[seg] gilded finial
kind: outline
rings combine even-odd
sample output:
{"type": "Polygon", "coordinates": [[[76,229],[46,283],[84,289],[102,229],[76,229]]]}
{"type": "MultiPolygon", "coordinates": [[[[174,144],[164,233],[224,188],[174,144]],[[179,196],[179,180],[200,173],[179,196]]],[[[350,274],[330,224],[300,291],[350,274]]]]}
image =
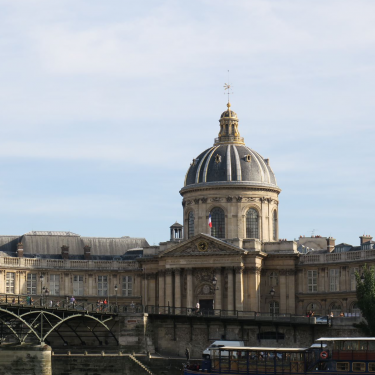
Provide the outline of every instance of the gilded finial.
{"type": "Polygon", "coordinates": [[[229,112],[231,105],[229,101],[228,101],[227,106],[229,112]]]}

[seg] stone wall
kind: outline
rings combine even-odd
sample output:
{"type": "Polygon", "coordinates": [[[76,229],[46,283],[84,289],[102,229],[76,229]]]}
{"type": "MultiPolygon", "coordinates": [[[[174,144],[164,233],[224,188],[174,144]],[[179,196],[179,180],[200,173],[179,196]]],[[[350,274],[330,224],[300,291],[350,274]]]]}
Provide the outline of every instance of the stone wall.
{"type": "Polygon", "coordinates": [[[207,348],[213,341],[220,340],[243,340],[246,346],[292,347],[308,347],[317,339],[321,337],[354,337],[363,336],[362,332],[353,327],[353,323],[357,321],[355,318],[345,318],[347,319],[334,318],[332,326],[322,325],[279,326],[269,325],[254,325],[238,322],[227,323],[223,322],[208,323],[203,321],[185,322],[175,322],[171,319],[167,320],[161,320],[153,319],[151,325],[148,329],[148,334],[153,336],[152,337],[156,352],[172,356],[183,356],[186,348],[189,348],[192,358],[201,358],[203,350],[207,348]],[[259,339],[258,334],[263,334],[267,332],[277,332],[281,334],[283,338],[279,339],[259,339]]]}
{"type": "Polygon", "coordinates": [[[35,346],[24,344],[25,345],[2,344],[0,348],[0,375],[36,375],[34,374],[42,375],[52,375],[51,364],[51,348],[47,345],[41,345],[35,346]]]}

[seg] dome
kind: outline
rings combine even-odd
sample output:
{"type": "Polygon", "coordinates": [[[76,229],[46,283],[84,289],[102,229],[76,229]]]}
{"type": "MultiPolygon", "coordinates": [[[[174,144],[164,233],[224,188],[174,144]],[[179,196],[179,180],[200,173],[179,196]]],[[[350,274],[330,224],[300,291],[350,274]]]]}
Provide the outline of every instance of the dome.
{"type": "Polygon", "coordinates": [[[214,145],[201,153],[194,159],[189,168],[186,175],[183,191],[191,188],[215,186],[236,186],[234,185],[272,188],[274,190],[280,191],[274,174],[270,166],[269,159],[265,159],[259,154],[245,145],[244,140],[239,134],[238,125],[239,120],[236,113],[231,110],[229,102],[227,111],[223,112],[220,118],[220,128],[219,137],[215,139],[214,145]]]}

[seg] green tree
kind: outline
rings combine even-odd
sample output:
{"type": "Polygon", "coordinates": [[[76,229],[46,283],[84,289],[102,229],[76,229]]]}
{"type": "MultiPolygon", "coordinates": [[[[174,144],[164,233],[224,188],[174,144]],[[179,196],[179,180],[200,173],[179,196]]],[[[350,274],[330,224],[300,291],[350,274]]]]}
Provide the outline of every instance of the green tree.
{"type": "Polygon", "coordinates": [[[375,274],[374,267],[368,267],[365,265],[361,276],[358,272],[355,274],[357,285],[356,292],[358,304],[360,310],[365,321],[363,320],[358,324],[353,325],[357,328],[360,328],[364,333],[366,335],[371,336],[375,336],[375,274]]]}

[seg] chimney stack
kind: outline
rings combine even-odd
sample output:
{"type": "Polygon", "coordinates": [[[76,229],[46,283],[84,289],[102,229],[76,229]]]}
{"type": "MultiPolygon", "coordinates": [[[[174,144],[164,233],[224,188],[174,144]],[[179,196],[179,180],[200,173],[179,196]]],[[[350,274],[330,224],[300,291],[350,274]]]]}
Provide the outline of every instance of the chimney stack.
{"type": "Polygon", "coordinates": [[[85,245],[84,248],[84,259],[87,260],[91,260],[91,247],[89,245],[85,245]]]}
{"type": "Polygon", "coordinates": [[[17,245],[17,257],[21,257],[20,258],[24,256],[23,247],[22,241],[21,243],[20,241],[17,245]]]}
{"type": "Polygon", "coordinates": [[[367,242],[371,241],[373,237],[369,235],[365,235],[364,233],[364,235],[359,237],[360,239],[360,245],[362,245],[367,242]]]}
{"type": "Polygon", "coordinates": [[[69,246],[63,245],[61,248],[61,254],[63,259],[65,260],[69,259],[69,246]]]}
{"type": "Polygon", "coordinates": [[[325,240],[327,240],[327,250],[328,252],[332,252],[334,250],[335,246],[335,239],[333,237],[329,237],[325,240]]]}

